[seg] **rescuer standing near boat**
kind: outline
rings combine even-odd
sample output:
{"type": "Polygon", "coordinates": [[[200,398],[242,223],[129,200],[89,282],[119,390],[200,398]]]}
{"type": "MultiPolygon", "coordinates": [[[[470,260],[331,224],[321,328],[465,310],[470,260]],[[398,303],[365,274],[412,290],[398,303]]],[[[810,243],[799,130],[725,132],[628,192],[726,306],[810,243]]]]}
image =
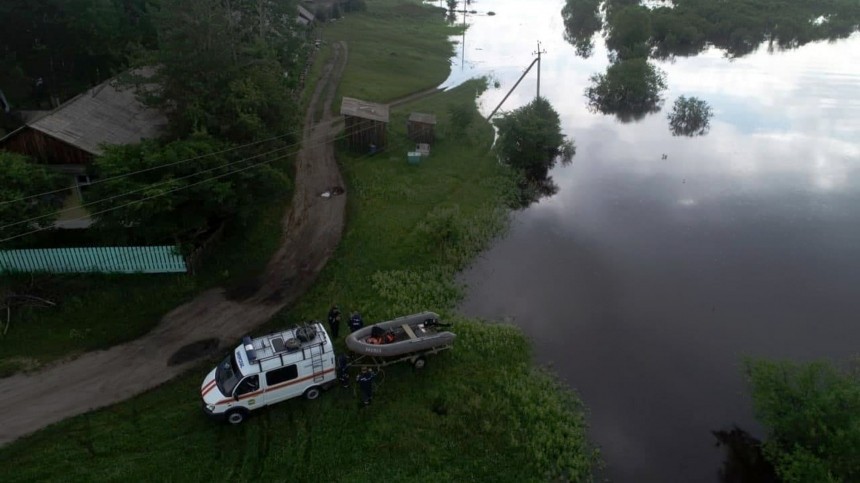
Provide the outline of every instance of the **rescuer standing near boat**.
{"type": "Polygon", "coordinates": [[[372,400],[372,389],[373,391],[372,382],[376,375],[376,373],[372,371],[366,366],[361,369],[361,373],[357,376],[357,380],[361,394],[363,406],[368,406],[372,400]]]}
{"type": "Polygon", "coordinates": [[[360,329],[364,326],[362,317],[359,312],[355,311],[350,318],[348,324],[351,332],[354,332],[360,329]]]}

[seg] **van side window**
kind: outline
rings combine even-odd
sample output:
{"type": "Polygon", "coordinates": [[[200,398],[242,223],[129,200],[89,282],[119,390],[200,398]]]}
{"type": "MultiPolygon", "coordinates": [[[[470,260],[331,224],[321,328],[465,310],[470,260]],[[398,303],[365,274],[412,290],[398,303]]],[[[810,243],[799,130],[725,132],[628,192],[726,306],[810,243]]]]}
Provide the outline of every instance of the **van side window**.
{"type": "Polygon", "coordinates": [[[259,378],[257,375],[253,375],[246,378],[240,382],[236,389],[234,394],[237,396],[245,394],[259,390],[259,378]]]}
{"type": "Polygon", "coordinates": [[[298,374],[297,367],[296,365],[292,365],[270,371],[265,375],[267,384],[270,388],[273,385],[277,384],[297,378],[298,374]]]}

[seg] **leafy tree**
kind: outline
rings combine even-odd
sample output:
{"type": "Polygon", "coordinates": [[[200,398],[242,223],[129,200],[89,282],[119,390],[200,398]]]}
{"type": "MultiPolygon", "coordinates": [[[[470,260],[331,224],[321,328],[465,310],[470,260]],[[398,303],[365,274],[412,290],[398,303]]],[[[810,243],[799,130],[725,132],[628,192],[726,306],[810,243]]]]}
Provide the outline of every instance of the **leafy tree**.
{"type": "Polygon", "coordinates": [[[780,478],[787,483],[860,481],[860,460],[857,456],[860,448],[860,373],[840,370],[826,362],[803,364],[757,360],[746,362],[746,371],[751,387],[756,415],[767,429],[768,434],[764,447],[766,456],[774,465],[780,478]]]}
{"type": "Polygon", "coordinates": [[[246,151],[240,154],[223,153],[230,145],[206,136],[196,136],[187,140],[175,141],[163,145],[154,141],[145,141],[136,145],[112,146],[94,161],[94,174],[103,179],[119,177],[90,186],[87,201],[110,200],[92,205],[94,213],[112,207],[127,206],[96,215],[96,226],[116,235],[130,237],[152,243],[172,241],[188,242],[221,221],[236,216],[240,221],[252,215],[260,198],[287,185],[286,177],[267,162],[285,154],[259,154],[254,158],[246,151]],[[132,172],[148,169],[171,163],[177,163],[168,168],[154,169],[131,176],[122,176],[132,172]]]}
{"type": "Polygon", "coordinates": [[[668,114],[669,123],[671,132],[676,136],[688,136],[690,137],[707,134],[710,126],[710,119],[713,115],[712,110],[706,101],[693,97],[687,98],[681,95],[675,102],[673,106],[672,112],[668,114]]]}
{"type": "Polygon", "coordinates": [[[648,41],[651,35],[651,24],[649,11],[645,6],[632,5],[610,13],[606,44],[608,48],[617,52],[618,59],[629,59],[639,57],[647,57],[649,53],[648,41]]]}
{"type": "Polygon", "coordinates": [[[532,179],[544,179],[559,159],[565,164],[571,161],[575,151],[573,143],[562,134],[559,115],[545,98],[539,97],[528,104],[513,111],[504,114],[492,121],[498,130],[498,135],[494,149],[501,160],[532,179]]]}
{"type": "Polygon", "coordinates": [[[562,10],[562,17],[565,27],[564,37],[566,41],[575,46],[577,55],[586,58],[590,57],[594,46],[592,38],[602,27],[602,22],[599,9],[602,0],[567,0],[562,10]]]}
{"type": "Polygon", "coordinates": [[[597,112],[608,114],[615,114],[622,122],[641,118],[646,114],[658,111],[662,104],[663,100],[661,96],[666,87],[665,74],[645,59],[640,58],[625,60],[620,60],[609,66],[605,74],[596,74],[591,77],[591,85],[585,89],[585,93],[591,109],[597,112]]]}
{"type": "Polygon", "coordinates": [[[0,19],[4,19],[0,34],[0,80],[7,95],[12,97],[11,101],[19,105],[40,105],[46,108],[48,95],[63,100],[79,93],[82,89],[105,80],[126,66],[128,56],[142,47],[154,47],[155,35],[150,21],[148,0],[4,0],[0,5],[0,19]]]}
{"type": "Polygon", "coordinates": [[[288,95],[291,86],[284,74],[297,66],[300,39],[295,33],[295,3],[291,1],[241,0],[164,0],[156,20],[159,37],[159,48],[150,61],[160,67],[154,80],[162,89],[146,100],[168,112],[172,135],[182,137],[195,133],[207,133],[220,138],[241,142],[277,135],[293,127],[296,107],[288,95]]]}
{"type": "Polygon", "coordinates": [[[69,186],[68,179],[47,169],[43,166],[29,161],[26,157],[0,150],[0,221],[0,226],[16,224],[0,230],[0,240],[29,232],[37,228],[50,227],[57,218],[56,212],[62,205],[63,199],[67,193],[63,192],[27,199],[21,199],[32,195],[62,189],[69,186]],[[35,221],[20,223],[33,218],[40,218],[35,221]]]}

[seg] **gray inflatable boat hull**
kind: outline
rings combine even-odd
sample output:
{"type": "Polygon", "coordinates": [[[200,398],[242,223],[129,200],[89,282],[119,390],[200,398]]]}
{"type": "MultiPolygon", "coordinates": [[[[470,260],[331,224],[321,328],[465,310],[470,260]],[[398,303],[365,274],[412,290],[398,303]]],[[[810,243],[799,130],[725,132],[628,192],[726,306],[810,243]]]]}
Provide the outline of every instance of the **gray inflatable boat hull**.
{"type": "Polygon", "coordinates": [[[365,327],[349,335],[346,339],[346,345],[353,352],[364,355],[380,357],[393,357],[432,349],[452,344],[456,336],[453,332],[425,326],[424,322],[429,319],[439,320],[438,314],[431,312],[421,312],[365,327]],[[382,344],[373,344],[366,341],[370,337],[374,327],[394,331],[397,338],[394,342],[382,344]]]}

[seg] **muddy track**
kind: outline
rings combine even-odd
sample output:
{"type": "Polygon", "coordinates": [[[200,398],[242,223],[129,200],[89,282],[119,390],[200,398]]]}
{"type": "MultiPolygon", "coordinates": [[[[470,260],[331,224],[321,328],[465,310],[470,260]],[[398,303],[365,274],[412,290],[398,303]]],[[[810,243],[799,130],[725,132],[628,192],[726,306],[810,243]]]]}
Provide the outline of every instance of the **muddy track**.
{"type": "MultiPolygon", "coordinates": [[[[294,197],[283,220],[284,240],[260,277],[242,300],[230,300],[221,288],[206,291],[167,314],[153,331],[137,340],[102,351],[88,353],[69,362],[58,364],[36,373],[0,379],[0,444],[5,444],[63,419],[122,401],[165,382],[185,371],[195,361],[182,358],[182,363],[167,364],[172,356],[185,346],[217,337],[219,349],[235,344],[237,339],[265,322],[304,292],[311,284],[337,247],[342,234],[346,195],[324,198],[318,195],[335,186],[344,186],[334,156],[330,109],[325,109],[323,120],[313,123],[313,112],[320,103],[329,107],[346,64],[347,52],[345,43],[334,44],[334,55],[324,68],[307,111],[301,151],[297,154],[294,197]]],[[[117,314],[119,324],[123,315],[117,314]]]]}

